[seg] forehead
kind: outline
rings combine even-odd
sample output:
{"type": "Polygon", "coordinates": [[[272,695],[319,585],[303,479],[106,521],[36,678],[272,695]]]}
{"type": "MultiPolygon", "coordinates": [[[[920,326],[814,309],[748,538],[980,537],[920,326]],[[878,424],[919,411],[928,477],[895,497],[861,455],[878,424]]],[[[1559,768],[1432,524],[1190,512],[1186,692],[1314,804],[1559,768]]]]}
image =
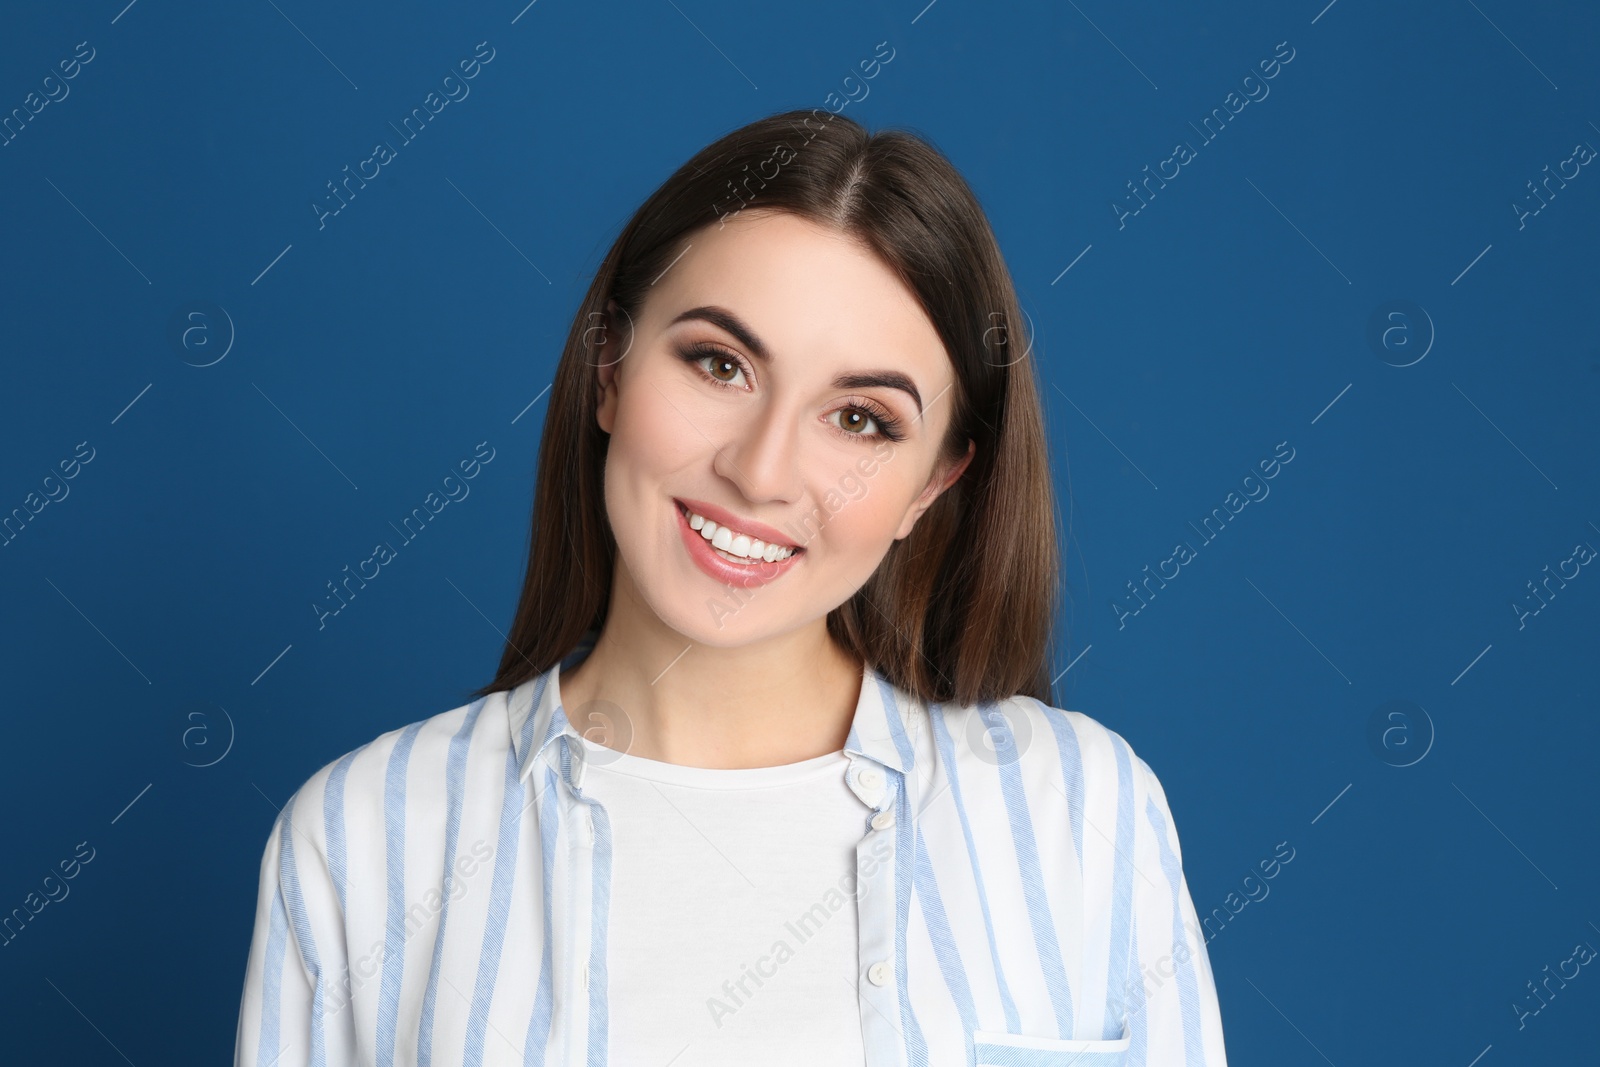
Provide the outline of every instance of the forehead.
{"type": "Polygon", "coordinates": [[[643,317],[658,329],[684,309],[702,305],[725,306],[747,322],[781,363],[786,356],[805,357],[807,362],[867,361],[877,365],[897,365],[927,382],[948,381],[951,371],[947,354],[935,328],[913,294],[888,265],[855,238],[790,214],[744,211],[720,227],[715,223],[690,235],[687,248],[650,291],[643,317]]]}

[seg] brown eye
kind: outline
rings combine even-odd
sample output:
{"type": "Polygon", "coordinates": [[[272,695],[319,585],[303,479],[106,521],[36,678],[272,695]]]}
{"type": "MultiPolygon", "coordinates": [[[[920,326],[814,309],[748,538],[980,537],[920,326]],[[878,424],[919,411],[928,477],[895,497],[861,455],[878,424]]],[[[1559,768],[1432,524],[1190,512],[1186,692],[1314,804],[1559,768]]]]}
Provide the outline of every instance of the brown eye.
{"type": "Polygon", "coordinates": [[[703,373],[719,386],[747,389],[746,374],[743,363],[739,357],[718,347],[702,343],[688,346],[678,350],[679,358],[698,366],[703,373]]]}
{"type": "Polygon", "coordinates": [[[868,413],[854,408],[848,408],[841,411],[840,427],[850,432],[859,432],[874,421],[868,413]]]}

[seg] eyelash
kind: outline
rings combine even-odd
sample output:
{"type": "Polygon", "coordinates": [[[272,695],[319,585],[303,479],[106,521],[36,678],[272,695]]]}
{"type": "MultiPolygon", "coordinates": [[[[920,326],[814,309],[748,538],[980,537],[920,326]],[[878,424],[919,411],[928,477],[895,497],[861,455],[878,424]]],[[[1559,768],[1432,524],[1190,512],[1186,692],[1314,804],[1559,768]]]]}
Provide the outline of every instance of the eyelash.
{"type": "MultiPolygon", "coordinates": [[[[832,427],[845,437],[868,441],[884,439],[894,442],[902,441],[905,437],[900,420],[879,404],[864,397],[849,398],[846,407],[858,409],[869,415],[879,428],[879,432],[874,434],[854,433],[837,426],[832,427]]],[[[715,345],[700,342],[679,349],[678,356],[686,362],[698,365],[704,359],[722,359],[734,363],[748,377],[752,375],[745,361],[735,353],[715,345]]],[[[740,388],[717,378],[701,367],[704,377],[715,385],[726,388],[740,388]]]]}

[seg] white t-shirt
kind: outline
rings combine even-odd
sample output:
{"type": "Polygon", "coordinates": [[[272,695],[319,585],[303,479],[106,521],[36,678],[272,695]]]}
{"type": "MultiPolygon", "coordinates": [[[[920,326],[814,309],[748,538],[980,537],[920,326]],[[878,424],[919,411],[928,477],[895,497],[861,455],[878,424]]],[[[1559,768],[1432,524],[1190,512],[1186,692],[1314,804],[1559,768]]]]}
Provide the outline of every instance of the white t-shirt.
{"type": "Polygon", "coordinates": [[[842,751],[772,768],[726,769],[690,768],[623,753],[583,739],[588,751],[582,791],[605,806],[614,838],[607,946],[610,1061],[618,1066],[836,1064],[865,1062],[858,993],[857,845],[866,831],[864,807],[843,781],[849,761],[842,751]]]}

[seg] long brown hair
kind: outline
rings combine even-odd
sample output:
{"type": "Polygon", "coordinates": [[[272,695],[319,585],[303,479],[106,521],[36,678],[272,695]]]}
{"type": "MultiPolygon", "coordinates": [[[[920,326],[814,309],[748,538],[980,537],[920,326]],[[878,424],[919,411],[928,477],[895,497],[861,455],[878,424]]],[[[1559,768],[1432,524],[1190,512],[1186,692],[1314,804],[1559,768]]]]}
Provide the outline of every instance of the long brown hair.
{"type": "Polygon", "coordinates": [[[697,230],[743,211],[784,211],[852,235],[870,247],[911,288],[940,336],[954,368],[953,415],[940,457],[955,462],[975,440],[973,461],[902,539],[894,542],[867,584],[827,616],[828,633],[891,683],[927,702],[970,704],[1024,693],[1050,704],[1051,635],[1060,569],[1047,443],[1028,336],[1008,269],[980,204],[947,157],[917,134],[894,129],[872,133],[850,118],[815,109],[776,113],[730,132],[689,159],[640,206],[609,249],[574,317],[553,383],[539,453],[528,563],[516,615],[496,675],[473,698],[513,687],[555,666],[606,620],[616,546],[605,508],[602,479],[609,436],[597,426],[598,376],[591,342],[621,326],[607,313],[610,300],[634,319],[649,287],[697,230]]]}

